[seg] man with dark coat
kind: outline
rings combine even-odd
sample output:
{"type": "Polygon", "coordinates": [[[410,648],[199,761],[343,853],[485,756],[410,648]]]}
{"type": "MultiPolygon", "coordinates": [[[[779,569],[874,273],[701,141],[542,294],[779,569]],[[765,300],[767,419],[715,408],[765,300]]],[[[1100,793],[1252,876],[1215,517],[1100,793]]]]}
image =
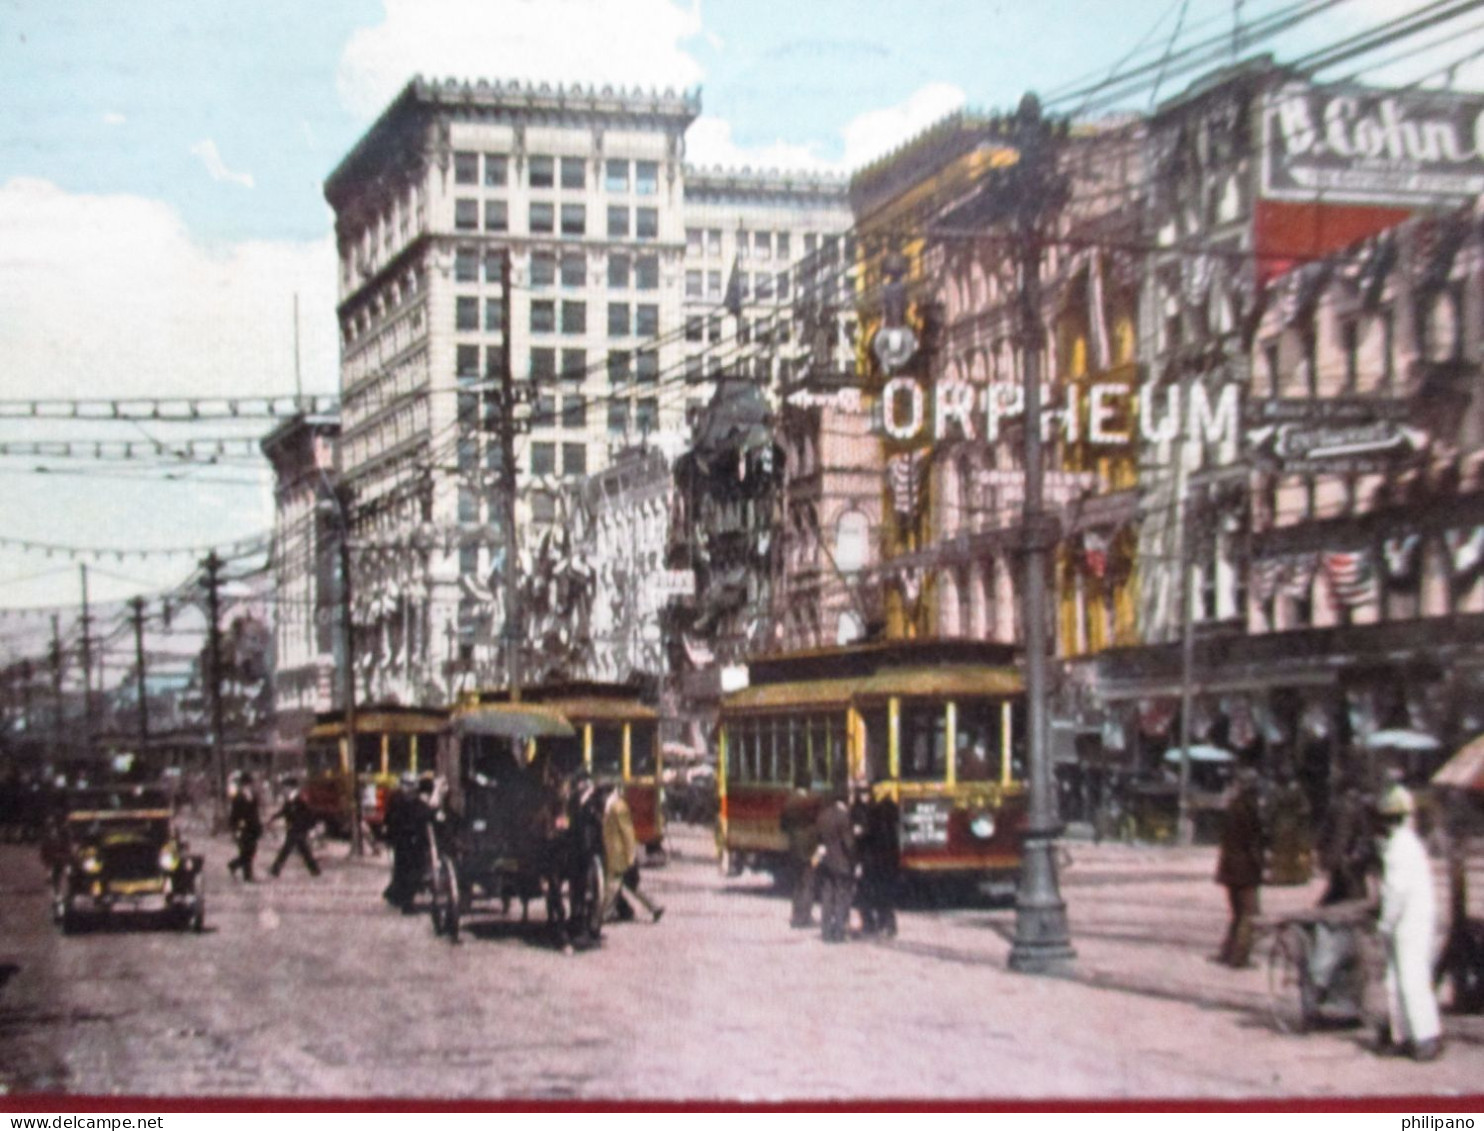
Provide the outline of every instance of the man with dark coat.
{"type": "Polygon", "coordinates": [[[291,792],[283,804],[269,819],[269,823],[280,818],[285,821],[285,840],[270,869],[272,876],[278,878],[284,864],[291,852],[297,851],[312,876],[319,876],[320,870],[308,842],[309,835],[317,823],[317,818],[304,798],[300,787],[296,779],[289,779],[285,784],[289,786],[291,792]]]}
{"type": "Polygon", "coordinates": [[[593,859],[602,860],[603,846],[601,809],[595,786],[589,772],[583,769],[559,785],[555,800],[555,815],[546,866],[548,918],[556,930],[559,944],[564,953],[571,953],[575,945],[587,945],[597,941],[592,920],[602,910],[589,905],[588,870],[593,859]]]}
{"type": "Polygon", "coordinates": [[[815,899],[816,879],[813,866],[813,857],[818,844],[816,816],[809,792],[807,779],[798,780],[785,803],[780,818],[780,826],[788,844],[788,879],[792,895],[791,928],[807,928],[813,925],[813,907],[815,899]]]}
{"type": "Polygon", "coordinates": [[[400,787],[388,800],[384,828],[393,853],[391,880],[384,893],[385,900],[406,914],[412,913],[416,894],[422,886],[429,859],[428,832],[432,811],[417,791],[417,782],[414,775],[407,773],[402,776],[400,787]]]}
{"type": "Polygon", "coordinates": [[[814,868],[818,881],[822,921],[822,937],[825,942],[837,943],[846,941],[855,880],[856,840],[847,804],[845,787],[841,786],[820,812],[817,823],[819,844],[814,854],[814,868]]]}
{"type": "Polygon", "coordinates": [[[240,871],[245,882],[254,882],[253,867],[258,844],[264,831],[256,791],[251,775],[243,771],[232,798],[227,819],[239,854],[228,863],[229,872],[235,876],[240,871]]]}
{"type": "Polygon", "coordinates": [[[1235,969],[1251,966],[1250,958],[1254,932],[1254,921],[1259,912],[1259,894],[1264,868],[1264,838],[1255,773],[1245,769],[1238,773],[1233,795],[1227,808],[1220,842],[1216,881],[1227,888],[1231,913],[1229,928],[1216,960],[1235,969]]]}
{"type": "Polygon", "coordinates": [[[899,868],[899,814],[897,805],[890,794],[884,793],[876,800],[868,794],[863,800],[862,829],[858,844],[861,868],[858,898],[863,934],[893,937],[898,933],[895,909],[899,868]]]}

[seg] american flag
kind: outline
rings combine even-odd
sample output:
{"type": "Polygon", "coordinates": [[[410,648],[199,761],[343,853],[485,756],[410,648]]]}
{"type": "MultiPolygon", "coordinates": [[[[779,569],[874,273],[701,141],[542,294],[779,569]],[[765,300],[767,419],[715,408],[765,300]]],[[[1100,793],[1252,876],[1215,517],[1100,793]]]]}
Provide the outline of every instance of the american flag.
{"type": "Polygon", "coordinates": [[[1322,556],[1322,561],[1332,598],[1337,607],[1353,608],[1373,600],[1375,596],[1375,578],[1368,551],[1325,552],[1322,556]]]}

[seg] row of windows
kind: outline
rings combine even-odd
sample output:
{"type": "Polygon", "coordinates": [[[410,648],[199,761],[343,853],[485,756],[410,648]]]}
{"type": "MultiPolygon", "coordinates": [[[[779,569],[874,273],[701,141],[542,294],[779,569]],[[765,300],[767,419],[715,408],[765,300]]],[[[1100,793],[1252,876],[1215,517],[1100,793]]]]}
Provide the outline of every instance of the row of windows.
{"type": "MultiPolygon", "coordinates": [[[[587,159],[580,157],[556,157],[539,155],[528,157],[526,164],[526,182],[529,188],[581,190],[587,188],[587,159]]],[[[603,187],[607,192],[624,193],[632,190],[637,196],[657,196],[659,189],[659,162],[616,158],[603,161],[603,187]]],[[[455,184],[503,188],[509,184],[510,163],[508,155],[463,151],[454,153],[455,184]]]]}
{"type": "MultiPolygon", "coordinates": [[[[530,379],[535,382],[549,384],[559,380],[582,381],[588,376],[588,352],[582,349],[564,349],[560,351],[546,347],[535,347],[530,352],[530,379]]],[[[659,378],[659,354],[653,350],[612,350],[607,352],[606,371],[610,384],[617,386],[633,381],[642,384],[656,383],[659,378]]],[[[494,346],[482,347],[475,344],[457,344],[456,349],[456,367],[458,376],[463,378],[496,377],[503,373],[504,352],[502,347],[494,346]]]]}
{"type": "MultiPolygon", "coordinates": [[[[792,233],[788,231],[773,232],[764,230],[748,231],[738,229],[736,236],[736,258],[764,261],[775,258],[786,262],[792,258],[792,233]]],[[[687,253],[692,256],[720,257],[723,253],[721,229],[686,228],[687,253]]],[[[820,248],[820,237],[815,233],[805,233],[802,238],[804,256],[812,255],[820,248]]],[[[824,236],[824,246],[832,252],[838,245],[836,236],[824,236]]]]}
{"type": "MultiPolygon", "coordinates": [[[[554,286],[559,279],[562,287],[581,288],[589,283],[584,253],[561,254],[537,251],[530,254],[529,285],[534,288],[554,286]]],[[[660,258],[656,255],[631,256],[614,252],[607,257],[606,271],[608,287],[614,289],[658,290],[660,285],[660,258]]],[[[454,265],[455,282],[479,282],[482,262],[484,282],[501,283],[502,255],[491,253],[482,256],[478,248],[462,247],[455,250],[454,265]]]]}
{"type": "Polygon", "coordinates": [[[530,445],[531,474],[538,475],[586,476],[587,472],[587,446],[580,443],[569,443],[535,442],[530,445]],[[562,470],[558,471],[557,457],[560,451],[562,470]]]}
{"type": "MultiPolygon", "coordinates": [[[[563,203],[559,208],[551,202],[530,202],[528,209],[528,233],[533,234],[556,234],[560,218],[560,234],[565,237],[580,237],[588,234],[587,205],[576,203],[563,203]]],[[[659,214],[657,208],[610,205],[607,209],[606,234],[610,239],[657,239],[659,235],[659,214]]],[[[479,200],[459,197],[454,203],[454,227],[460,231],[480,231],[483,215],[483,231],[504,233],[510,231],[510,219],[507,204],[503,201],[485,201],[483,209],[479,200]]]]}
{"type": "MultiPolygon", "coordinates": [[[[1006,714],[1003,703],[990,701],[959,703],[953,733],[949,733],[947,705],[940,701],[902,704],[899,715],[899,777],[908,781],[944,781],[947,777],[949,748],[953,748],[955,780],[966,782],[995,782],[1005,777],[1004,757],[1009,746],[1011,777],[1018,777],[1023,767],[1023,707],[1015,703],[1006,736],[1006,714]]],[[[845,714],[822,714],[742,718],[726,723],[727,777],[733,781],[778,784],[827,784],[845,778],[844,748],[845,714]]],[[[889,776],[889,715],[883,707],[863,712],[868,773],[874,781],[889,776]]]]}
{"type": "MultiPolygon", "coordinates": [[[[755,297],[758,302],[787,301],[790,297],[790,274],[786,272],[749,274],[745,272],[738,272],[733,276],[740,301],[747,301],[755,297]]],[[[718,299],[722,297],[721,271],[686,270],[685,279],[685,296],[689,299],[718,299]]]]}

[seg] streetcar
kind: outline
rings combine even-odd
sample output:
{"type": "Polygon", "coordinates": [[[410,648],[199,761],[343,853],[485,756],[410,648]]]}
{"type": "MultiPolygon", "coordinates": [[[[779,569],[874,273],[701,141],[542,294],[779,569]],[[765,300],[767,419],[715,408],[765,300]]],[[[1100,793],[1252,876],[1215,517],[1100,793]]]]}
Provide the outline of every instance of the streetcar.
{"type": "Polygon", "coordinates": [[[1024,778],[1026,739],[1024,681],[1010,647],[982,642],[941,640],[868,644],[756,658],[748,664],[748,686],[724,697],[720,712],[718,836],[729,873],[751,868],[787,875],[789,846],[780,818],[792,790],[805,788],[816,812],[833,791],[849,785],[868,789],[875,800],[892,799],[899,813],[900,868],[907,878],[980,886],[1018,880],[1029,798],[1024,778]]]}
{"type": "MultiPolygon", "coordinates": [[[[437,739],[447,726],[448,713],[442,709],[383,705],[360,708],[356,713],[355,765],[363,820],[373,833],[380,833],[385,817],[387,800],[402,774],[434,770],[437,739]]],[[[306,801],[332,834],[348,835],[354,819],[354,799],[350,791],[350,754],[343,712],[320,712],[305,741],[303,793],[306,801]]]]}

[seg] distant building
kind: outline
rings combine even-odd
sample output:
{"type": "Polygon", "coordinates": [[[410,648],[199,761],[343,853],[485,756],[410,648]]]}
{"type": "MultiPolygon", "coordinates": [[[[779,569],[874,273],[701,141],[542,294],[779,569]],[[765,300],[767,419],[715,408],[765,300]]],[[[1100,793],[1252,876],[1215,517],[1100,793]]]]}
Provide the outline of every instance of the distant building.
{"type": "Polygon", "coordinates": [[[260,444],[275,474],[275,513],[271,563],[273,582],[273,693],[278,729],[286,737],[297,737],[311,723],[315,712],[331,710],[343,697],[343,683],[335,678],[340,640],[337,564],[339,560],[337,518],[326,509],[333,504],[332,482],[339,425],[337,417],[297,415],[271,431],[260,444]]]}

